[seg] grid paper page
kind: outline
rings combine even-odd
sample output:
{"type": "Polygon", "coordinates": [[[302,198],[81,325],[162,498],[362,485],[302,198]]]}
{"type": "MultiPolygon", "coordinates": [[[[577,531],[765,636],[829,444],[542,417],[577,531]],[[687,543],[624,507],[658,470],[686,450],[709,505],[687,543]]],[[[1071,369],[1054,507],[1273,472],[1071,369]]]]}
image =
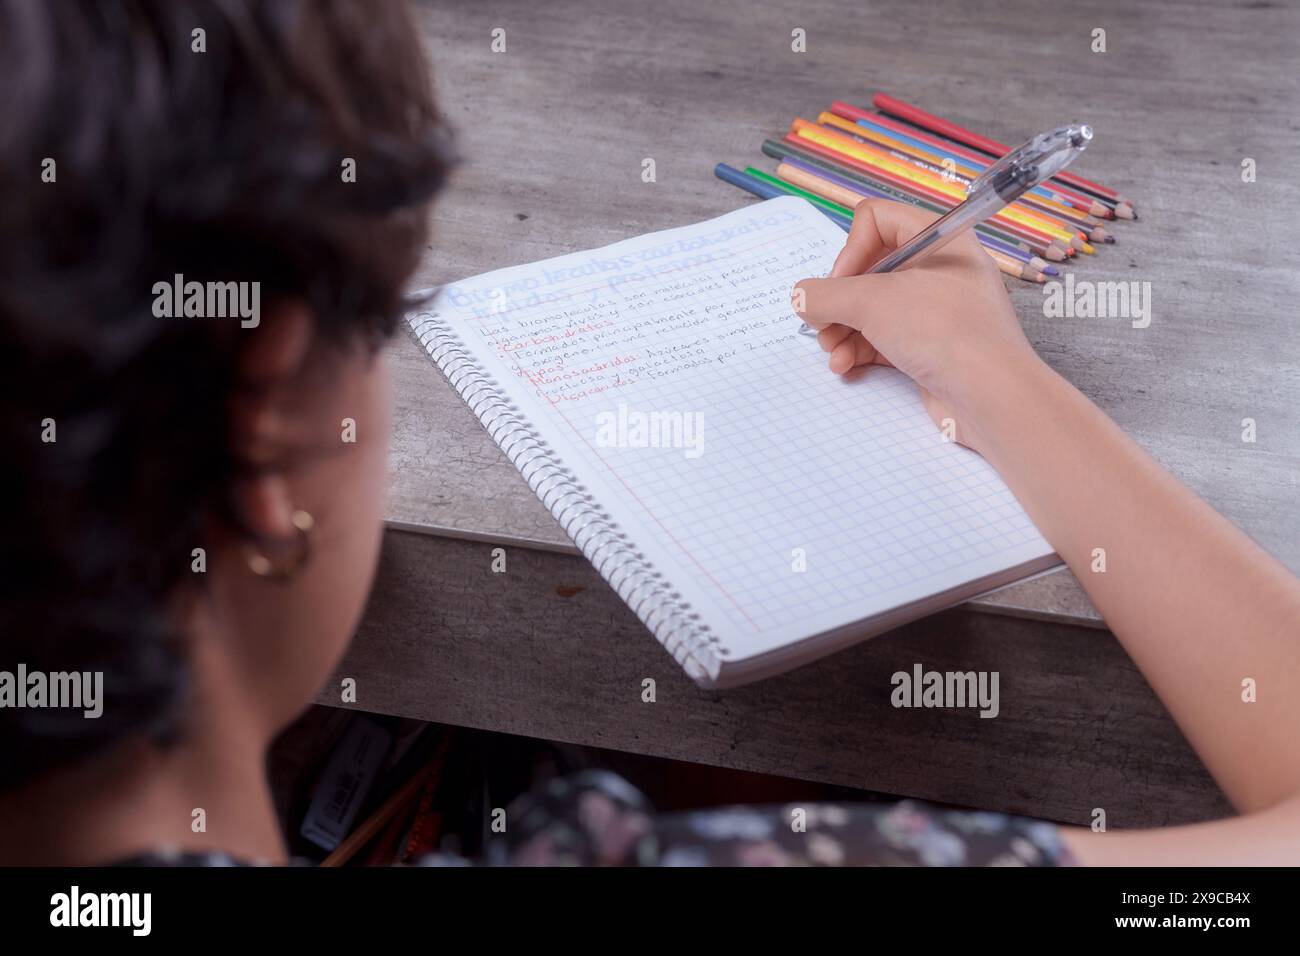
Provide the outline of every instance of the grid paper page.
{"type": "Polygon", "coordinates": [[[814,338],[799,335],[789,299],[795,281],[828,273],[845,235],[802,198],[772,199],[698,225],[644,236],[597,250],[493,272],[444,288],[433,306],[601,505],[707,624],[723,661],[749,658],[937,594],[1053,553],[995,472],[975,453],[942,439],[909,379],[890,368],[870,368],[845,380],[831,373],[814,338]]]}

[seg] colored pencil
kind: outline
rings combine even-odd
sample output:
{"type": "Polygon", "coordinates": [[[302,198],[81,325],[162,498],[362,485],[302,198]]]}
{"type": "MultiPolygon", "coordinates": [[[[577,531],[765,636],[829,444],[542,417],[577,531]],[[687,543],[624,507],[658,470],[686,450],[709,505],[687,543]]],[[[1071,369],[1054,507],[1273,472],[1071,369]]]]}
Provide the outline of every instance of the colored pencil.
{"type": "Polygon", "coordinates": [[[991,251],[990,254],[1001,271],[1012,276],[1041,284],[1046,282],[1045,275],[1030,265],[1013,260],[999,252],[991,251]]]}
{"type": "MultiPolygon", "coordinates": [[[[945,137],[996,157],[1001,157],[1011,151],[1011,147],[966,129],[958,125],[884,93],[878,93],[873,98],[873,104],[882,111],[945,137]]],[[[1129,219],[1122,210],[1133,213],[1133,205],[1116,191],[1066,170],[1054,177],[1056,181],[1067,184],[1091,194],[1106,198],[1116,203],[1116,215],[1129,219]]]]}

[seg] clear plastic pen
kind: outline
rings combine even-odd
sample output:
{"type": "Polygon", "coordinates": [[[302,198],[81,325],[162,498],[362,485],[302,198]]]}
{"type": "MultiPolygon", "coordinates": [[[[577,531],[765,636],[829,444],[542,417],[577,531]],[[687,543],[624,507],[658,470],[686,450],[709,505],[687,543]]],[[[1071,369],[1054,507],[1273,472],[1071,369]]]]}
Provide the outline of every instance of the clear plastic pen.
{"type": "MultiPolygon", "coordinates": [[[[983,174],[969,183],[966,199],[905,244],[879,261],[869,270],[869,274],[899,271],[941,248],[964,230],[972,227],[997,213],[1031,189],[1050,179],[1070,165],[1084,151],[1093,137],[1088,125],[1072,125],[1058,128],[1038,135],[988,167],[983,174]]],[[[804,324],[799,331],[814,336],[816,331],[804,324]]]]}

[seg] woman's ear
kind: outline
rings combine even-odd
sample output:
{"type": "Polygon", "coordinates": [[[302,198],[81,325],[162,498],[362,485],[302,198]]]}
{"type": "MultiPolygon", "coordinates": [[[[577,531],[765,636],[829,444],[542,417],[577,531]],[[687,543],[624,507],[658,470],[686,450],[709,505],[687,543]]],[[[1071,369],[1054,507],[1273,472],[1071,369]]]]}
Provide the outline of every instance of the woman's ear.
{"type": "Polygon", "coordinates": [[[285,539],[296,533],[292,520],[294,509],[286,477],[278,463],[301,436],[295,434],[301,407],[295,387],[303,383],[306,360],[311,348],[315,324],[308,304],[299,298],[275,301],[263,314],[260,326],[247,331],[249,337],[236,359],[235,385],[230,402],[230,445],[235,455],[249,466],[247,473],[234,484],[232,504],[250,534],[271,539],[285,539]]]}

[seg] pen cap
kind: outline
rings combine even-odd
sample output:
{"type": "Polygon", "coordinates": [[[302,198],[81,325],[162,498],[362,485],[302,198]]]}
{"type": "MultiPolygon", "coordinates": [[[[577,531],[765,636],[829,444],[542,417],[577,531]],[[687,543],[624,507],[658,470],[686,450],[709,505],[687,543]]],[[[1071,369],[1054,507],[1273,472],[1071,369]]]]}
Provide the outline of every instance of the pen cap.
{"type": "Polygon", "coordinates": [[[1081,124],[1061,127],[1038,135],[989,166],[984,173],[969,184],[968,195],[972,197],[980,191],[992,190],[1007,203],[1014,201],[1024,193],[1061,172],[1080,155],[1090,142],[1093,134],[1090,126],[1081,124]]]}

